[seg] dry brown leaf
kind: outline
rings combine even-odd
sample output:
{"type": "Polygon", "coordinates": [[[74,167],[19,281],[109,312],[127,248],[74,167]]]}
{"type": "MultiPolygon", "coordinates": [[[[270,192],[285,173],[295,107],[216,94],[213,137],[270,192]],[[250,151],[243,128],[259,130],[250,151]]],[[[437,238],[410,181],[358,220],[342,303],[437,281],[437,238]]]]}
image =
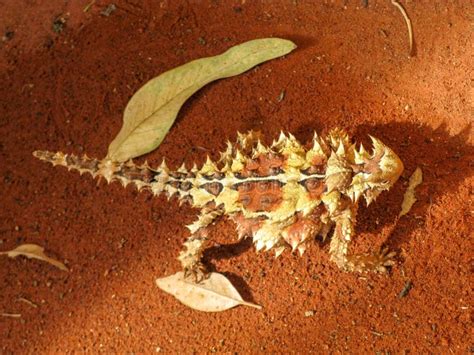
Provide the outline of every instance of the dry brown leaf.
{"type": "Polygon", "coordinates": [[[404,195],[401,212],[400,211],[399,217],[403,216],[409,212],[413,205],[417,200],[415,196],[415,189],[422,181],[422,171],[418,166],[410,178],[408,187],[404,195]]]}
{"type": "Polygon", "coordinates": [[[35,244],[23,244],[12,250],[4,252],[0,252],[0,255],[6,255],[11,258],[14,258],[18,256],[24,256],[28,258],[32,258],[47,262],[48,263],[64,271],[68,271],[68,268],[62,263],[45,255],[44,248],[35,244]]]}
{"type": "Polygon", "coordinates": [[[183,271],[167,277],[157,279],[156,283],[159,288],[172,295],[184,304],[196,310],[207,312],[218,312],[226,310],[239,305],[243,305],[261,309],[261,306],[244,301],[238,292],[231,283],[224,275],[217,273],[210,273],[209,277],[200,283],[196,284],[185,279],[183,271]]]}

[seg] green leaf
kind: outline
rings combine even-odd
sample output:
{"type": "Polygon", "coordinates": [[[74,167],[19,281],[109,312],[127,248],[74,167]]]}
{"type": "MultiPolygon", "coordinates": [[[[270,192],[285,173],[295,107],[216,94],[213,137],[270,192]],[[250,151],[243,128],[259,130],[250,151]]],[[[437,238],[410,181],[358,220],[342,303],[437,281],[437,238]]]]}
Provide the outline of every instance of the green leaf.
{"type": "Polygon", "coordinates": [[[292,51],[296,46],[292,41],[275,38],[267,38],[249,41],[231,48],[222,54],[216,56],[198,59],[166,72],[148,82],[135,93],[125,108],[122,128],[117,136],[110,145],[108,151],[108,158],[121,162],[149,152],[159,146],[176,118],[180,108],[188,98],[205,85],[215,80],[240,74],[263,62],[282,56],[292,51]]]}

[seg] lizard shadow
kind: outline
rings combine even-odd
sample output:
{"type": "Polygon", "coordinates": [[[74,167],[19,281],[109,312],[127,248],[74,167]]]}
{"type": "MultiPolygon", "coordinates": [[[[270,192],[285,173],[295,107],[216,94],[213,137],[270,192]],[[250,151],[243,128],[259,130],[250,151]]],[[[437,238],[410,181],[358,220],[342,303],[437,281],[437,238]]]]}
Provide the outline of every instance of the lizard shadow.
{"type": "Polygon", "coordinates": [[[394,224],[384,243],[391,249],[398,249],[409,241],[414,230],[426,225],[431,217],[430,212],[431,206],[440,202],[444,195],[455,192],[459,184],[468,177],[473,175],[474,147],[469,141],[472,130],[471,123],[462,128],[460,132],[454,135],[449,133],[445,123],[434,129],[429,126],[405,122],[393,122],[388,124],[372,125],[366,124],[357,127],[355,137],[360,138],[366,147],[370,146],[368,138],[368,134],[376,136],[393,149],[404,163],[405,169],[398,183],[389,191],[381,195],[378,201],[367,207],[365,203],[360,204],[356,230],[360,233],[379,234],[388,224],[394,224]],[[397,221],[404,193],[411,175],[418,166],[423,171],[423,182],[416,190],[417,201],[407,215],[403,216],[397,221]]]}
{"type": "Polygon", "coordinates": [[[215,261],[225,259],[230,259],[242,254],[251,248],[253,244],[251,238],[244,238],[246,239],[229,244],[217,244],[206,249],[203,254],[203,261],[209,272],[218,272],[224,274],[239,292],[244,300],[255,303],[255,301],[252,295],[250,287],[248,286],[243,277],[231,272],[219,271],[211,261],[215,261]]]}

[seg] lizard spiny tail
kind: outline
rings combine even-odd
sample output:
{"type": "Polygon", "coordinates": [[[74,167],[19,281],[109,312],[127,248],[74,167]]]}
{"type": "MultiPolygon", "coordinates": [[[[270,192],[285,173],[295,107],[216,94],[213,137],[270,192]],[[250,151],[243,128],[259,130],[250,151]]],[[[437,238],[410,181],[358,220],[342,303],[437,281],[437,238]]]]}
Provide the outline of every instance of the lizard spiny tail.
{"type": "Polygon", "coordinates": [[[177,172],[170,172],[164,161],[158,168],[152,169],[146,162],[140,166],[136,165],[131,161],[122,163],[113,161],[107,158],[100,160],[94,158],[90,158],[86,155],[80,156],[60,152],[40,151],[36,151],[32,154],[38,159],[49,162],[55,166],[65,166],[69,171],[73,170],[78,171],[81,175],[88,172],[94,178],[98,177],[103,178],[109,183],[116,181],[120,182],[125,187],[130,184],[134,184],[140,192],[143,189],[151,191],[156,196],[165,193],[169,198],[176,194],[184,201],[187,196],[186,191],[191,182],[186,180],[191,177],[192,173],[179,168],[177,172]]]}

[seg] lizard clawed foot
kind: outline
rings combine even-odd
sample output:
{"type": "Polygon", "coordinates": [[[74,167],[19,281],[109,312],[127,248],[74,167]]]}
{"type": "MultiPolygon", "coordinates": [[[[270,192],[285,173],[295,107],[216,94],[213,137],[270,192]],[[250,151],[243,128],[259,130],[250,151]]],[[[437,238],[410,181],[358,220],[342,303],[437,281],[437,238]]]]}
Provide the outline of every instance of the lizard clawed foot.
{"type": "Polygon", "coordinates": [[[377,260],[374,261],[374,271],[384,273],[388,272],[387,271],[387,267],[391,267],[391,266],[395,265],[396,261],[395,262],[394,258],[396,255],[396,251],[390,251],[387,247],[383,247],[378,253],[374,254],[373,253],[373,258],[377,260]]]}
{"type": "Polygon", "coordinates": [[[372,272],[387,273],[387,267],[393,266],[395,262],[394,258],[396,254],[394,251],[389,251],[388,247],[383,247],[379,252],[370,254],[358,254],[347,257],[347,266],[350,271],[363,272],[372,272]]]}
{"type": "Polygon", "coordinates": [[[194,283],[199,283],[208,278],[209,274],[206,267],[205,267],[203,263],[199,262],[197,262],[188,267],[184,268],[184,278],[194,283]]]}

